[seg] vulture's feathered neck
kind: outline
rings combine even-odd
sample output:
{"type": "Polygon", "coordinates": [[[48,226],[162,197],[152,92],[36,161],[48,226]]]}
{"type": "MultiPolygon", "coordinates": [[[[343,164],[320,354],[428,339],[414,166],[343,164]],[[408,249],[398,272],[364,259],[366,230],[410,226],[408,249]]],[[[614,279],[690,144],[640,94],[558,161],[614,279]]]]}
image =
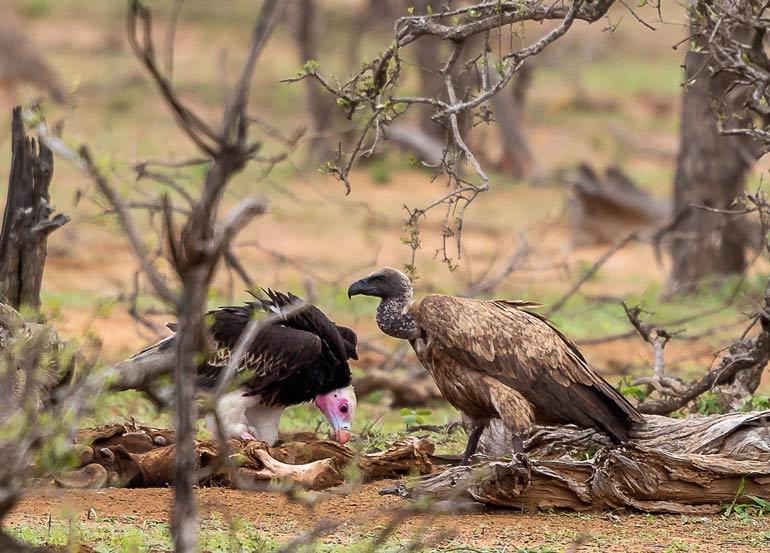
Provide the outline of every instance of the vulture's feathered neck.
{"type": "Polygon", "coordinates": [[[386,297],[382,299],[377,309],[376,316],[376,321],[380,329],[386,334],[393,337],[401,339],[412,339],[416,337],[417,333],[417,327],[411,315],[407,313],[407,309],[411,301],[413,293],[411,286],[399,295],[390,297],[386,297]]]}

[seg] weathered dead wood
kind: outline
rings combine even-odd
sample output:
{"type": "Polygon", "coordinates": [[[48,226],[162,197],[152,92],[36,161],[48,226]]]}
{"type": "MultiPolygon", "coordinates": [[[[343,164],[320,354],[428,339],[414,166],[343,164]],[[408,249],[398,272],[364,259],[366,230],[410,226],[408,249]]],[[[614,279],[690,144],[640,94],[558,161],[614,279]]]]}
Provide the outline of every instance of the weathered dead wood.
{"type": "Polygon", "coordinates": [[[43,143],[37,144],[35,140],[26,137],[20,107],[14,107],[13,112],[12,135],[12,157],[7,198],[0,241],[0,300],[17,309],[23,306],[39,309],[40,303],[40,292],[47,251],[47,241],[49,234],[70,221],[69,217],[61,214],[51,217],[55,209],[50,205],[49,189],[54,167],[52,151],[43,143]]]}
{"type": "Polygon", "coordinates": [[[585,461],[515,459],[511,461],[487,461],[471,467],[454,467],[440,473],[412,480],[396,490],[401,495],[407,497],[429,496],[439,500],[472,498],[484,504],[530,510],[564,508],[578,511],[604,509],[629,508],[650,512],[679,513],[693,514],[718,512],[721,505],[737,499],[746,502],[750,495],[770,500],[770,456],[760,460],[737,460],[725,455],[675,454],[634,445],[619,448],[600,450],[593,459],[585,461]]]}
{"type": "MultiPolygon", "coordinates": [[[[694,415],[681,419],[650,415],[645,416],[645,423],[630,431],[633,443],[641,447],[660,450],[675,454],[725,455],[737,460],[747,460],[770,457],[770,411],[749,413],[730,413],[710,416],[694,415]]],[[[528,454],[537,458],[552,458],[594,450],[612,445],[602,433],[569,426],[561,427],[543,427],[534,432],[524,446],[528,454]]]]}
{"type": "MultiPolygon", "coordinates": [[[[626,447],[613,449],[606,436],[597,432],[568,426],[538,428],[525,442],[526,462],[489,461],[487,456],[477,467],[454,467],[442,473],[414,481],[397,490],[401,495],[412,496],[426,494],[442,499],[471,497],[485,504],[531,509],[558,508],[581,510],[626,507],[655,512],[688,513],[714,512],[734,499],[743,479],[746,483],[742,493],[767,499],[770,495],[770,410],[752,413],[733,413],[710,416],[695,415],[680,419],[646,415],[644,424],[631,431],[632,442],[626,447]],[[589,460],[580,460],[598,449],[596,456],[589,460]]],[[[480,442],[480,447],[498,456],[510,452],[510,438],[501,424],[492,424],[480,442]]]]}
{"type": "MultiPolygon", "coordinates": [[[[651,415],[645,415],[643,424],[636,426],[630,434],[634,444],[644,448],[661,450],[675,454],[722,454],[738,460],[747,460],[770,456],[770,411],[747,413],[730,413],[710,416],[692,415],[682,419],[651,415]]],[[[586,453],[611,446],[611,442],[604,434],[591,429],[581,429],[570,425],[557,427],[538,427],[525,442],[525,451],[531,458],[552,459],[564,456],[578,457],[586,453]]],[[[479,452],[485,455],[499,457],[511,454],[511,434],[500,421],[494,420],[486,429],[479,443],[479,452]]]]}
{"type": "Polygon", "coordinates": [[[578,169],[578,173],[572,185],[572,197],[569,204],[568,211],[572,245],[582,246],[611,243],[621,236],[637,231],[651,230],[661,226],[670,215],[671,209],[670,202],[655,199],[642,190],[617,167],[607,167],[604,180],[600,179],[589,165],[581,164],[578,169]]]}
{"type": "Polygon", "coordinates": [[[10,90],[11,96],[15,99],[18,85],[27,83],[44,92],[55,102],[62,105],[71,104],[73,99],[57,72],[47,62],[41,49],[35,43],[22,33],[18,22],[11,18],[9,13],[3,9],[0,13],[0,90],[5,89],[10,90]]]}
{"type": "Polygon", "coordinates": [[[396,442],[389,448],[381,452],[365,454],[361,456],[358,463],[361,470],[364,481],[371,481],[379,479],[396,478],[414,473],[427,474],[431,473],[433,469],[430,457],[434,451],[434,446],[431,441],[423,438],[408,437],[396,442]]]}
{"type": "MultiPolygon", "coordinates": [[[[717,365],[700,379],[690,383],[681,393],[653,401],[646,401],[638,406],[639,411],[646,414],[669,414],[682,408],[700,395],[717,387],[732,384],[742,371],[757,371],[761,374],[770,359],[770,325],[764,310],[757,316],[761,323],[762,329],[757,336],[736,341],[729,347],[726,354],[722,357],[717,365]]],[[[768,284],[764,300],[765,310],[770,304],[770,284],[768,284]]]]}
{"type": "MultiPolygon", "coordinates": [[[[233,479],[226,464],[220,462],[217,442],[195,441],[195,451],[197,480],[200,484],[233,485],[243,482],[250,484],[261,481],[286,480],[310,489],[324,489],[343,483],[344,468],[356,461],[363,481],[400,477],[414,473],[428,474],[433,468],[430,458],[434,448],[429,440],[414,438],[406,438],[395,443],[386,450],[357,456],[353,450],[332,441],[312,439],[304,441],[286,441],[275,447],[268,447],[264,442],[231,440],[226,443],[230,456],[237,464],[239,481],[233,479]]],[[[76,436],[77,453],[82,465],[74,471],[57,477],[56,482],[62,486],[83,488],[108,485],[117,485],[131,487],[155,487],[173,484],[175,447],[173,431],[129,424],[113,424],[94,429],[81,430],[76,436]],[[103,467],[103,472],[92,465],[103,467]]]]}

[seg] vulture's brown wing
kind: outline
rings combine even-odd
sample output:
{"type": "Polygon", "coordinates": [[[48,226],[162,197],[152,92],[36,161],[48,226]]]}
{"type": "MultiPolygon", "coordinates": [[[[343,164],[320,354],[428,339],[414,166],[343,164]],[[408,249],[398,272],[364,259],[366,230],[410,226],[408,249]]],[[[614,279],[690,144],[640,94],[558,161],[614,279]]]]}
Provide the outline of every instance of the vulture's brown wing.
{"type": "Polygon", "coordinates": [[[621,394],[589,367],[577,347],[542,316],[523,310],[533,305],[525,302],[497,301],[483,301],[439,295],[429,295],[412,307],[410,311],[425,337],[467,368],[485,373],[516,390],[533,405],[537,418],[544,422],[574,423],[584,427],[595,426],[605,431],[617,442],[627,441],[627,430],[631,423],[642,420],[641,415],[621,394]]]}

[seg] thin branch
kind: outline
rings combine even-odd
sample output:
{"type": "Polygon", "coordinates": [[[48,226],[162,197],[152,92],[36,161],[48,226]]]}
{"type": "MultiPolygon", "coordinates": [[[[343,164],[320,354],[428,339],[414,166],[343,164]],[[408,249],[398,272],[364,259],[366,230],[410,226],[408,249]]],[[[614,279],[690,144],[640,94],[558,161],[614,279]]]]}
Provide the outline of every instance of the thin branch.
{"type": "Polygon", "coordinates": [[[100,170],[94,163],[90,152],[86,146],[80,146],[79,156],[83,165],[88,173],[93,179],[99,191],[113,206],[118,216],[121,225],[143,270],[159,297],[169,304],[176,304],[177,296],[168,286],[164,278],[149,258],[143,242],[135,225],[127,205],[100,170]]]}
{"type": "Polygon", "coordinates": [[[215,132],[200,118],[182,103],[168,77],[162,73],[157,64],[152,37],[152,21],[150,11],[138,0],[130,0],[127,22],[128,41],[136,57],[141,61],[156,84],[163,98],[174,114],[180,127],[196,145],[201,150],[210,156],[214,155],[218,138],[215,132]],[[142,29],[140,34],[138,22],[142,29]]]}
{"type": "Polygon", "coordinates": [[[174,4],[167,28],[165,43],[166,49],[166,62],[165,69],[170,81],[173,77],[175,35],[180,14],[185,0],[174,0],[174,4]]]}
{"type": "Polygon", "coordinates": [[[614,242],[597,260],[570,288],[547,312],[547,316],[551,316],[564,306],[564,305],[582,286],[586,282],[616,253],[626,245],[638,238],[639,231],[635,231],[614,242]]]}
{"type": "Polygon", "coordinates": [[[516,249],[511,255],[503,266],[495,275],[478,281],[470,285],[462,295],[464,296],[473,297],[490,293],[521,264],[521,262],[527,258],[532,251],[530,246],[525,240],[523,236],[520,236],[520,240],[516,249]]]}
{"type": "Polygon", "coordinates": [[[244,126],[248,121],[241,121],[247,105],[250,86],[257,60],[274,27],[280,13],[281,5],[277,0],[264,0],[257,23],[254,28],[247,58],[238,81],[231,94],[231,99],[225,111],[222,123],[222,136],[226,142],[231,144],[241,140],[244,126]]]}
{"type": "Polygon", "coordinates": [[[265,212],[267,205],[267,201],[251,198],[246,198],[233,208],[218,228],[214,238],[214,250],[222,254],[229,249],[233,238],[255,217],[265,212]]]}

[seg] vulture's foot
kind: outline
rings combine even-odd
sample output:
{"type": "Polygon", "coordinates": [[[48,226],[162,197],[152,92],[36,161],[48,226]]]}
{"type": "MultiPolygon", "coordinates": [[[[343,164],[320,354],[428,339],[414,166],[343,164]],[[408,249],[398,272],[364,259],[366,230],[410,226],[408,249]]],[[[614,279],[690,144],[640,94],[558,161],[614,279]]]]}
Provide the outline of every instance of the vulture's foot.
{"type": "Polygon", "coordinates": [[[464,455],[462,460],[460,464],[462,466],[468,466],[471,464],[470,459],[470,457],[473,455],[464,455]]]}
{"type": "Polygon", "coordinates": [[[514,460],[528,470],[532,469],[531,468],[531,464],[529,458],[526,454],[522,453],[515,453],[512,460],[514,460]]]}
{"type": "Polygon", "coordinates": [[[246,430],[245,430],[240,433],[240,438],[244,440],[257,440],[257,439],[250,431],[246,430]]]}

